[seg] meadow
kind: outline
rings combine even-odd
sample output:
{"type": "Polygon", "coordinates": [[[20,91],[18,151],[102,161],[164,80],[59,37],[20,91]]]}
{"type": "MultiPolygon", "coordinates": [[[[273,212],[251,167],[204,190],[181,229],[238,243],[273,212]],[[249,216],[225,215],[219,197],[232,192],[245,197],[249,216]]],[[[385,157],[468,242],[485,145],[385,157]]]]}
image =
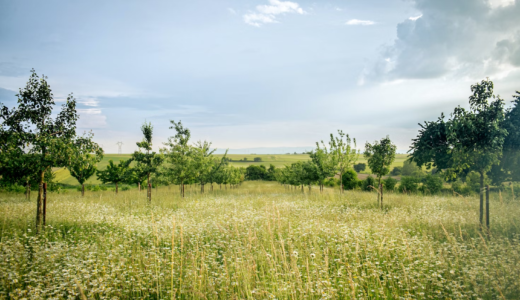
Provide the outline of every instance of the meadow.
{"type": "MultiPolygon", "coordinates": [[[[278,168],[284,167],[285,165],[289,165],[298,161],[306,161],[310,159],[308,154],[265,154],[230,154],[226,156],[232,160],[229,165],[236,167],[246,167],[250,165],[263,165],[267,167],[271,164],[278,168]],[[255,157],[260,157],[263,161],[257,162],[253,161],[255,157]],[[244,160],[245,157],[248,160],[240,162],[240,160],[244,160]]],[[[56,177],[55,182],[68,185],[78,185],[77,180],[70,175],[69,171],[65,168],[55,168],[54,171],[56,177]]],[[[131,154],[105,154],[102,160],[97,164],[98,170],[104,170],[108,164],[108,161],[112,159],[115,163],[121,160],[126,160],[131,158],[131,154]]],[[[392,168],[396,166],[403,166],[403,162],[407,159],[407,154],[396,154],[396,158],[392,165],[392,168]]],[[[95,175],[86,181],[86,184],[102,184],[95,175]]],[[[362,155],[360,155],[357,163],[366,163],[366,161],[362,155]]],[[[367,165],[367,170],[360,173],[369,174],[370,170],[367,165]]],[[[216,154],[215,157],[220,158],[224,155],[216,154]]]]}
{"type": "Polygon", "coordinates": [[[478,197],[426,196],[386,193],[384,210],[378,209],[374,192],[347,191],[341,196],[336,189],[326,188],[324,192],[286,188],[278,183],[246,181],[236,189],[220,189],[215,186],[213,191],[200,194],[196,186],[188,188],[186,198],[180,198],[177,186],[154,188],[151,202],[147,201],[145,192],[130,190],[115,194],[109,191],[87,192],[84,198],[77,192],[48,193],[47,226],[38,235],[34,228],[35,200],[27,201],[22,194],[0,193],[0,299],[340,299],[520,299],[520,247],[519,242],[520,204],[505,194],[501,199],[493,193],[491,199],[491,232],[478,231],[478,197]]]}

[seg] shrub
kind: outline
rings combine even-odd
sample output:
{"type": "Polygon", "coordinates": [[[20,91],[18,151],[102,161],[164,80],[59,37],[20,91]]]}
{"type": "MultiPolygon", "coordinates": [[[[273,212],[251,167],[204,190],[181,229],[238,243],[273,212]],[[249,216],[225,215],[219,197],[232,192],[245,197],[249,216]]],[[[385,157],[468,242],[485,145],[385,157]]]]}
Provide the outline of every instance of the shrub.
{"type": "Polygon", "coordinates": [[[91,190],[94,191],[100,191],[101,189],[99,185],[93,185],[91,190]]]}
{"type": "Polygon", "coordinates": [[[443,184],[443,179],[438,176],[431,175],[427,175],[423,180],[422,192],[423,191],[425,193],[429,193],[434,194],[438,193],[442,190],[443,184]]]}
{"type": "Polygon", "coordinates": [[[262,158],[260,157],[255,157],[254,160],[254,162],[261,162],[262,160],[262,158]]]}
{"type": "Polygon", "coordinates": [[[461,179],[459,179],[451,183],[453,191],[461,195],[468,195],[472,193],[471,188],[464,184],[461,179]]]}
{"type": "Polygon", "coordinates": [[[391,172],[392,177],[393,176],[397,176],[402,175],[402,173],[403,167],[397,166],[396,168],[395,166],[391,172]]]}
{"type": "Polygon", "coordinates": [[[4,189],[7,192],[19,193],[23,193],[27,190],[26,189],[24,186],[16,184],[12,184],[5,186],[4,189]]]}
{"type": "Polygon", "coordinates": [[[420,179],[416,177],[410,177],[406,176],[408,177],[402,177],[401,180],[399,187],[399,191],[402,192],[407,192],[414,193],[418,191],[419,183],[420,183],[420,179]]]}
{"type": "Polygon", "coordinates": [[[392,191],[394,190],[396,185],[398,181],[395,179],[389,176],[383,182],[384,189],[388,191],[392,191]]]}
{"type": "MultiPolygon", "coordinates": [[[[469,173],[466,177],[466,184],[468,188],[472,191],[476,193],[480,193],[480,174],[477,174],[479,173],[473,171],[469,173]]],[[[488,178],[486,174],[484,177],[484,185],[486,185],[490,184],[490,180],[488,178]]]]}
{"type": "Polygon", "coordinates": [[[403,166],[401,169],[401,175],[404,176],[411,176],[418,171],[420,171],[420,168],[418,168],[415,162],[404,161],[403,166]]]}
{"type": "Polygon", "coordinates": [[[126,186],[122,186],[121,190],[124,191],[130,190],[130,187],[125,185],[126,186]]]}
{"type": "Polygon", "coordinates": [[[350,190],[355,189],[358,185],[358,180],[356,171],[349,169],[343,175],[342,173],[343,186],[345,190],[350,190]]]}
{"type": "Polygon", "coordinates": [[[358,173],[359,173],[365,170],[366,168],[366,164],[364,163],[359,163],[354,165],[354,170],[358,173]]]}
{"type": "Polygon", "coordinates": [[[108,187],[107,189],[107,186],[103,185],[100,185],[100,189],[103,191],[107,191],[108,187]]]}
{"type": "Polygon", "coordinates": [[[339,186],[339,179],[335,178],[326,178],[324,182],[324,186],[330,187],[334,187],[339,186]]]}
{"type": "Polygon", "coordinates": [[[373,189],[374,188],[372,187],[377,188],[376,186],[377,184],[375,178],[371,177],[373,176],[369,176],[364,180],[363,181],[361,186],[362,190],[367,191],[372,191],[373,189]]]}

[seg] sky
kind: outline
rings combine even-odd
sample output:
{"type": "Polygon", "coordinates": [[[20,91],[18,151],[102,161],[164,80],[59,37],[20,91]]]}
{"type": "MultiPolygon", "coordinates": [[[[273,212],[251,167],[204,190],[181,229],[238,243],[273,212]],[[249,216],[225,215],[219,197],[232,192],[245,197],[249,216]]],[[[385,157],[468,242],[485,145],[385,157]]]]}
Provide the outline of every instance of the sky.
{"type": "Polygon", "coordinates": [[[442,112],[448,115],[459,105],[467,108],[471,85],[488,78],[494,81],[496,93],[509,105],[515,90],[520,90],[520,0],[376,0],[292,1],[270,0],[112,1],[20,1],[0,0],[0,102],[10,107],[16,106],[18,89],[25,86],[32,68],[48,77],[58,108],[70,93],[77,99],[80,116],[77,133],[92,131],[107,153],[117,153],[117,141],[123,142],[122,151],[128,153],[138,150],[135,143],[142,139],[140,128],[145,120],[154,126],[154,148],[158,149],[174,132],[169,128],[170,120],[180,121],[191,130],[193,141],[208,140],[218,149],[233,149],[234,153],[257,151],[281,153],[296,149],[311,149],[314,144],[340,129],[356,139],[358,147],[389,135],[401,153],[406,151],[423,121],[437,119],[442,112]]]}

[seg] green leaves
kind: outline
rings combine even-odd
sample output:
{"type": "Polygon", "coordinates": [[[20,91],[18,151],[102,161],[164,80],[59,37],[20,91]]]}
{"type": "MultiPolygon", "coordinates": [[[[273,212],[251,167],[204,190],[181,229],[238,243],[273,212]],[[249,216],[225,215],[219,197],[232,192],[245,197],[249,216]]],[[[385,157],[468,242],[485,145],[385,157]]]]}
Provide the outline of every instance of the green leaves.
{"type": "Polygon", "coordinates": [[[114,164],[113,160],[109,160],[108,164],[106,169],[101,171],[100,170],[96,171],[97,176],[99,180],[105,184],[110,183],[118,184],[124,182],[126,173],[127,174],[131,160],[120,160],[118,164],[114,164]]]}
{"type": "Polygon", "coordinates": [[[391,139],[387,136],[379,141],[376,141],[372,144],[366,142],[365,147],[364,155],[371,170],[373,174],[375,174],[380,178],[390,172],[390,167],[394,160],[395,160],[396,146],[392,144],[391,139]]]}
{"type": "Polygon", "coordinates": [[[78,180],[81,185],[92,176],[95,174],[96,169],[96,165],[103,157],[103,150],[97,144],[92,141],[93,135],[94,134],[90,133],[89,134],[78,138],[74,141],[72,147],[71,146],[72,153],[69,158],[70,163],[67,167],[71,175],[78,180]]]}

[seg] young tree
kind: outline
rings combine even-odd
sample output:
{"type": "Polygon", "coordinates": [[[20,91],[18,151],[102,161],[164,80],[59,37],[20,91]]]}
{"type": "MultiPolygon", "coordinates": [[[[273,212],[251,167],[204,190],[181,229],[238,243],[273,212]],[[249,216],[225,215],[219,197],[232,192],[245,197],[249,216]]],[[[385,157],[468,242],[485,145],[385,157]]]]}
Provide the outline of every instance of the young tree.
{"type": "Polygon", "coordinates": [[[72,176],[79,182],[82,187],[82,196],[84,196],[84,182],[88,180],[96,171],[96,165],[103,157],[103,150],[96,143],[92,142],[93,133],[90,133],[89,135],[77,138],[73,143],[72,153],[70,157],[70,162],[67,168],[72,176]]]}
{"type": "Polygon", "coordinates": [[[355,164],[354,167],[353,167],[356,172],[359,173],[363,171],[365,171],[366,168],[366,164],[364,163],[357,163],[359,164],[355,164]]]}
{"type": "Polygon", "coordinates": [[[116,166],[113,161],[114,160],[109,160],[106,170],[96,170],[96,174],[98,178],[103,184],[110,183],[114,183],[116,188],[115,191],[118,195],[118,184],[125,181],[125,174],[127,174],[131,160],[121,160],[116,166]]]}
{"type": "Polygon", "coordinates": [[[483,224],[483,202],[484,176],[486,172],[490,170],[492,165],[497,163],[502,154],[504,140],[509,132],[503,127],[504,117],[504,101],[498,97],[493,95],[493,82],[489,80],[484,80],[470,87],[473,94],[469,98],[470,109],[466,110],[460,106],[455,109],[450,120],[445,123],[443,114],[437,122],[426,122],[420,131],[418,137],[414,139],[410,151],[410,160],[415,161],[418,166],[427,165],[427,167],[434,166],[440,169],[446,169],[447,176],[454,177],[465,170],[472,170],[478,172],[480,176],[480,223],[483,224]]]}
{"type": "MultiPolygon", "coordinates": [[[[381,180],[382,176],[387,175],[390,171],[390,167],[394,160],[395,160],[396,146],[392,144],[390,139],[388,136],[378,141],[376,141],[372,144],[367,142],[365,145],[365,150],[364,155],[371,170],[373,174],[377,175],[378,181],[378,190],[381,185],[381,180]]],[[[383,206],[383,200],[382,189],[378,193],[378,204],[380,203],[382,210],[383,206]]]]}
{"type": "Polygon", "coordinates": [[[336,156],[332,155],[322,141],[322,148],[318,142],[316,144],[317,148],[309,154],[312,162],[316,168],[317,181],[320,186],[320,191],[323,191],[323,186],[326,179],[335,175],[336,166],[337,164],[335,160],[336,156]]]}
{"type": "Polygon", "coordinates": [[[335,157],[334,160],[336,163],[336,172],[340,171],[339,172],[340,176],[340,193],[343,193],[343,186],[342,175],[346,169],[350,169],[357,160],[359,156],[359,152],[356,148],[356,140],[350,138],[348,134],[342,133],[344,132],[338,129],[338,136],[334,137],[332,133],[330,136],[330,153],[335,157]]]}
{"type": "Polygon", "coordinates": [[[509,179],[514,182],[520,181],[520,92],[516,90],[516,95],[513,96],[515,100],[513,100],[514,106],[506,112],[504,124],[504,128],[507,130],[508,134],[504,141],[503,157],[501,161],[501,166],[507,173],[509,179]]]}
{"type": "Polygon", "coordinates": [[[204,193],[204,188],[206,183],[212,182],[214,174],[226,161],[227,149],[222,159],[218,160],[214,159],[213,154],[217,149],[211,150],[211,143],[206,141],[198,141],[193,148],[193,167],[195,172],[194,175],[195,179],[201,186],[201,192],[204,193]]]}
{"type": "Polygon", "coordinates": [[[185,193],[184,184],[187,183],[195,177],[195,168],[193,168],[194,161],[193,160],[194,152],[193,148],[189,144],[189,140],[191,136],[190,129],[182,127],[181,120],[177,123],[172,119],[170,129],[175,129],[176,133],[175,136],[169,137],[167,142],[163,144],[169,147],[162,150],[165,155],[166,159],[169,164],[166,168],[166,171],[173,179],[175,183],[180,185],[182,197],[184,197],[185,193]]]}
{"type": "Polygon", "coordinates": [[[40,188],[37,199],[36,226],[40,228],[43,212],[42,202],[43,198],[43,184],[45,180],[45,173],[49,171],[54,167],[63,167],[68,164],[72,141],[76,136],[76,122],[79,117],[76,110],[76,102],[71,93],[54,119],[53,117],[53,108],[55,104],[52,92],[45,76],[39,77],[33,69],[30,77],[25,88],[19,90],[18,99],[18,107],[11,109],[0,103],[0,116],[3,120],[0,129],[0,152],[4,155],[15,155],[23,153],[29,155],[11,156],[7,159],[14,159],[13,167],[24,165],[23,160],[28,159],[32,165],[30,169],[38,174],[40,188]]]}
{"type": "MultiPolygon", "coordinates": [[[[152,147],[153,127],[150,123],[145,123],[142,125],[141,130],[144,136],[142,141],[136,143],[140,151],[135,151],[132,155],[132,160],[136,162],[135,168],[132,168],[136,174],[137,178],[142,178],[146,176],[147,180],[147,186],[150,186],[150,175],[156,172],[158,167],[163,163],[164,159],[162,155],[158,153],[152,151],[152,147]]],[[[148,192],[148,199],[151,200],[151,189],[148,192]]]]}

